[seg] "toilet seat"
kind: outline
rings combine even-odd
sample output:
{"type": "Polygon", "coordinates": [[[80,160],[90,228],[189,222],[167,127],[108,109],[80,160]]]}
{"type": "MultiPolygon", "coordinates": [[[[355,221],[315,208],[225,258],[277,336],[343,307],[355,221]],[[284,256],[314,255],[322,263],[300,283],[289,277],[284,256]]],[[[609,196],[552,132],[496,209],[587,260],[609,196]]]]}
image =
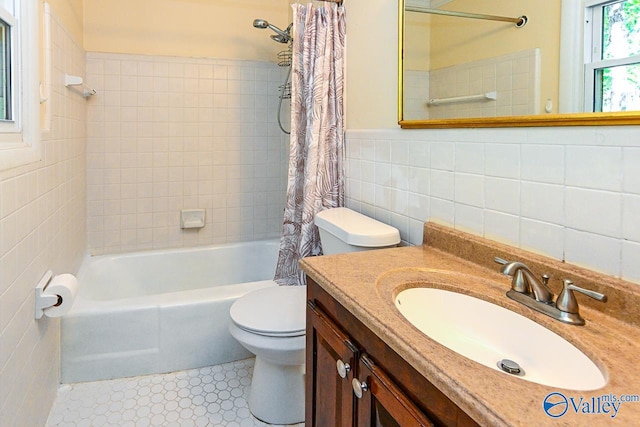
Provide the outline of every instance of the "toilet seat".
{"type": "Polygon", "coordinates": [[[249,293],[237,300],[230,309],[230,316],[234,324],[245,331],[260,335],[274,337],[293,337],[305,335],[306,325],[306,286],[276,286],[262,289],[249,293]]]}

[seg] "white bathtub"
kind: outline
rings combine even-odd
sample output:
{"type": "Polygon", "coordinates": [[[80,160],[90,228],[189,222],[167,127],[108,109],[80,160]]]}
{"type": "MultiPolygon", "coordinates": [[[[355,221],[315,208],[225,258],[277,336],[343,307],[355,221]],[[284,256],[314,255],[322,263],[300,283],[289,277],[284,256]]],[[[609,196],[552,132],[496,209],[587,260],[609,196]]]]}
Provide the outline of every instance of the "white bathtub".
{"type": "Polygon", "coordinates": [[[279,244],[278,240],[270,240],[185,249],[141,252],[118,255],[86,257],[78,274],[79,292],[71,311],[61,318],[61,378],[63,383],[79,382],[175,371],[213,365],[246,358],[251,356],[228,332],[229,308],[236,299],[253,290],[276,285],[272,280],[274,274],[279,244]]]}

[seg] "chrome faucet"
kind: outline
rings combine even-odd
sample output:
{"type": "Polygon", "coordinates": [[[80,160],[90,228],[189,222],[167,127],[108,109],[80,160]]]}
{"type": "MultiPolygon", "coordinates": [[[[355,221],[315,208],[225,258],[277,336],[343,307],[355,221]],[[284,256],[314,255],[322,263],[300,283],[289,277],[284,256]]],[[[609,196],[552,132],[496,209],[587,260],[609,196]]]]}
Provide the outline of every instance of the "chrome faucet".
{"type": "Polygon", "coordinates": [[[577,291],[603,302],[607,301],[606,295],[576,286],[571,280],[566,279],[563,283],[563,289],[554,303],[553,294],[548,287],[549,275],[543,275],[542,280],[538,280],[529,268],[523,263],[516,261],[509,261],[496,257],[495,262],[503,265],[502,273],[512,277],[511,289],[505,294],[510,298],[546,315],[558,320],[575,325],[585,325],[585,320],[580,316],[578,304],[573,291],[577,291]]]}

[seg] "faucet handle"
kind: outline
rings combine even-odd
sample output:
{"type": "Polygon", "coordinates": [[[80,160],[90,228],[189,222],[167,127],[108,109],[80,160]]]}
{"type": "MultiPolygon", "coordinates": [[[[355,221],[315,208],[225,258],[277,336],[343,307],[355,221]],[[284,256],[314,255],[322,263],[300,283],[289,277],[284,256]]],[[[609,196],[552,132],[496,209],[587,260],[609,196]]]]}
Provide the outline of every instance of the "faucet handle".
{"type": "Polygon", "coordinates": [[[542,282],[544,286],[548,286],[549,280],[550,280],[550,276],[546,273],[541,276],[542,282]]]}
{"type": "Polygon", "coordinates": [[[576,286],[571,280],[565,278],[562,292],[559,295],[556,302],[556,307],[563,312],[574,313],[578,314],[579,307],[573,291],[577,291],[597,300],[604,302],[607,302],[607,296],[603,294],[576,286]]]}
{"type": "Polygon", "coordinates": [[[509,262],[499,257],[495,257],[494,260],[497,263],[503,265],[507,265],[509,262]]]}

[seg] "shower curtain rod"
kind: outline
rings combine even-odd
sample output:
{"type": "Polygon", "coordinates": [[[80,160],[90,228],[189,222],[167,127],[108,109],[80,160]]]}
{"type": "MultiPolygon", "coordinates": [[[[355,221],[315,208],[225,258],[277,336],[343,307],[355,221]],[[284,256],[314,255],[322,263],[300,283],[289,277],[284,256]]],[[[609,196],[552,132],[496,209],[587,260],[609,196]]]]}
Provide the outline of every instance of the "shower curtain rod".
{"type": "Polygon", "coordinates": [[[517,18],[506,17],[500,16],[479,14],[445,10],[426,8],[418,6],[406,6],[405,9],[407,11],[440,15],[476,19],[509,22],[515,23],[516,28],[520,28],[526,25],[528,18],[524,15],[517,18]]]}

